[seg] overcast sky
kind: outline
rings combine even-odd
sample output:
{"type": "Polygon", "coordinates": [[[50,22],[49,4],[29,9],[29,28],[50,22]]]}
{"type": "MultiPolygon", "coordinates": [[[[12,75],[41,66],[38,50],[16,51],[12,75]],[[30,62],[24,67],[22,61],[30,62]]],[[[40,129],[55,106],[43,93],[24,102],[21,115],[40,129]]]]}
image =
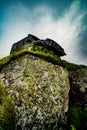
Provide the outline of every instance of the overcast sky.
{"type": "Polygon", "coordinates": [[[25,37],[30,33],[40,38],[41,39],[50,38],[59,43],[64,49],[67,55],[62,58],[68,61],[79,64],[86,64],[87,66],[87,0],[0,0],[0,58],[9,55],[12,44],[25,37]]]}

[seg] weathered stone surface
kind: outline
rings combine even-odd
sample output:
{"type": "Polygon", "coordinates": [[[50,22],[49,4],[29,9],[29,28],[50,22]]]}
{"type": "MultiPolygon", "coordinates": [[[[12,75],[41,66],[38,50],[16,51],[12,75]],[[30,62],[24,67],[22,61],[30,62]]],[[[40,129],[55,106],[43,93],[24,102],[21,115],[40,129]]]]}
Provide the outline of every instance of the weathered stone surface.
{"type": "Polygon", "coordinates": [[[70,105],[75,105],[83,108],[86,107],[87,107],[87,68],[85,67],[83,68],[81,68],[74,71],[71,71],[69,74],[70,80],[70,84],[71,88],[70,89],[70,105]]]}
{"type": "Polygon", "coordinates": [[[15,104],[16,118],[16,130],[58,130],[60,126],[59,125],[60,122],[66,122],[66,115],[65,115],[68,110],[68,100],[69,100],[68,96],[70,87],[69,84],[68,74],[67,70],[57,65],[53,65],[53,64],[36,57],[29,55],[25,55],[13,61],[12,61],[2,69],[1,74],[1,79],[7,87],[7,89],[9,96],[13,98],[15,104]]]}

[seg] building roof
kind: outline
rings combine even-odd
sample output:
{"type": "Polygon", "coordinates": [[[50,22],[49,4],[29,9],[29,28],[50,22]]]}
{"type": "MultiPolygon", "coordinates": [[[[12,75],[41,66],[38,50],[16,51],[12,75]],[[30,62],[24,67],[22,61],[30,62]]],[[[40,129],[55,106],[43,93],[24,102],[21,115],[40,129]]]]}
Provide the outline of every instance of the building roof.
{"type": "Polygon", "coordinates": [[[41,45],[50,50],[52,50],[59,56],[63,56],[67,54],[64,52],[64,50],[58,43],[51,39],[48,38],[44,40],[39,40],[34,42],[33,44],[37,45],[41,45]]]}

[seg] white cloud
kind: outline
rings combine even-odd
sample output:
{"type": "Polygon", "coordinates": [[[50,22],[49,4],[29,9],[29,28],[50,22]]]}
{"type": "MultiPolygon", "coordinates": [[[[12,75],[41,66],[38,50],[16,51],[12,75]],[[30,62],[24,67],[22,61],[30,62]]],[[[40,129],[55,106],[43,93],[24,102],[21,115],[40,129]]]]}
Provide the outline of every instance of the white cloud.
{"type": "Polygon", "coordinates": [[[23,6],[24,5],[13,6],[8,10],[7,15],[6,21],[3,30],[4,30],[4,34],[1,38],[0,43],[2,43],[0,49],[0,54],[1,56],[5,56],[9,54],[12,43],[14,43],[21,39],[25,37],[30,33],[42,39],[44,39],[48,37],[56,41],[64,48],[67,55],[66,57],[63,57],[67,60],[71,62],[85,64],[87,64],[85,61],[85,58],[81,57],[80,52],[80,48],[78,47],[79,43],[79,38],[78,36],[80,32],[84,30],[84,28],[86,27],[82,26],[85,13],[80,10],[80,2],[75,1],[65,12],[60,18],[56,19],[54,18],[53,13],[53,9],[45,5],[36,7],[34,9],[30,10],[30,9],[23,6]]]}

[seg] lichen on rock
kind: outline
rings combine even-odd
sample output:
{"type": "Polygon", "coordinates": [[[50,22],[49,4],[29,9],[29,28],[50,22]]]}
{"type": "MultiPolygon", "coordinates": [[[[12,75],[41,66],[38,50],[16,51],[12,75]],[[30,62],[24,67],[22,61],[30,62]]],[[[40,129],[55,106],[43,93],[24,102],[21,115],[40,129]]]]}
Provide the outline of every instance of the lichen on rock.
{"type": "Polygon", "coordinates": [[[22,130],[56,130],[60,128],[59,124],[64,122],[65,124],[66,120],[66,115],[65,115],[68,110],[68,100],[69,100],[68,96],[70,87],[69,84],[68,73],[67,69],[62,67],[58,65],[54,65],[51,63],[39,58],[32,55],[27,54],[13,61],[12,61],[2,69],[1,74],[1,79],[7,87],[8,95],[14,99],[16,116],[16,124],[15,129],[17,130],[21,129],[22,130]]]}

